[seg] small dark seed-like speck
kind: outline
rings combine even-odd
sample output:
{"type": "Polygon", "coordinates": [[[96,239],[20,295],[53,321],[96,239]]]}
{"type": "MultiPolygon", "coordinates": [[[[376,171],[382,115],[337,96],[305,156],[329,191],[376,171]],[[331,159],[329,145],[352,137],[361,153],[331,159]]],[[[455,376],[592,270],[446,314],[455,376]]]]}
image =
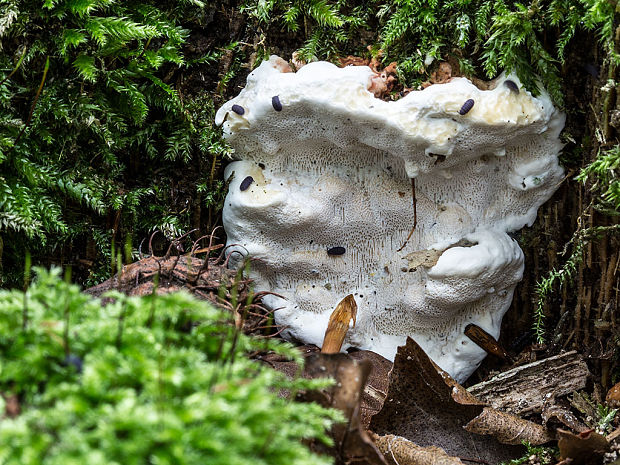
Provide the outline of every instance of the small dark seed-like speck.
{"type": "Polygon", "coordinates": [[[284,108],[283,107],[278,96],[277,95],[272,97],[272,105],[274,109],[275,110],[279,112],[280,111],[284,108]]]}
{"type": "Polygon", "coordinates": [[[347,250],[343,247],[337,246],[339,247],[333,247],[328,249],[327,252],[328,255],[343,255],[346,251],[347,250]]]}
{"type": "Polygon", "coordinates": [[[254,180],[252,176],[248,176],[241,182],[240,186],[240,190],[243,191],[247,190],[254,180]]]}
{"type": "Polygon", "coordinates": [[[473,108],[474,104],[474,100],[472,99],[467,99],[459,111],[460,116],[461,115],[465,115],[466,114],[473,108]]]}
{"type": "Polygon", "coordinates": [[[514,81],[510,80],[506,80],[505,82],[504,80],[504,85],[509,88],[512,92],[517,93],[519,93],[519,88],[517,84],[514,81]]]}
{"type": "Polygon", "coordinates": [[[245,113],[245,109],[241,106],[236,104],[232,106],[232,111],[240,115],[242,115],[245,113]]]}

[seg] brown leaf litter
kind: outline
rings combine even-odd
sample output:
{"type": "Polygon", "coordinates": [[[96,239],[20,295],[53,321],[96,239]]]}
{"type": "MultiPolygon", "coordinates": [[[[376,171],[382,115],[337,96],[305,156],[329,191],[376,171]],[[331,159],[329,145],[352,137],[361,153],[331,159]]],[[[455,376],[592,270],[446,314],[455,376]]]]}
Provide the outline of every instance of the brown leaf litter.
{"type": "Polygon", "coordinates": [[[572,465],[594,465],[601,463],[604,453],[610,449],[610,445],[606,438],[600,434],[592,430],[588,430],[578,434],[575,434],[566,430],[558,429],[557,431],[559,438],[558,444],[560,451],[560,456],[561,460],[571,459],[568,463],[572,465]]]}
{"type": "Polygon", "coordinates": [[[620,408],[620,382],[616,383],[608,392],[606,396],[606,402],[610,408],[620,408]]]}
{"type": "MultiPolygon", "coordinates": [[[[534,445],[547,443],[553,439],[551,431],[538,424],[485,405],[435,365],[413,340],[409,339],[406,346],[400,348],[393,364],[379,355],[368,351],[355,351],[350,354],[318,355],[318,347],[304,346],[304,352],[308,357],[304,377],[333,377],[337,383],[328,390],[318,393],[304,393],[303,398],[342,410],[348,420],[331,431],[336,445],[331,449],[313,447],[318,451],[336,456],[337,464],[351,463],[375,465],[384,461],[391,465],[454,465],[471,463],[494,464],[521,456],[524,449],[516,446],[525,440],[534,445]]],[[[557,433],[561,436],[562,465],[600,463],[604,453],[620,433],[620,428],[605,438],[589,429],[578,434],[565,432],[557,433]],[[590,457],[585,463],[582,457],[590,457]]],[[[555,358],[546,364],[544,360],[534,362],[532,367],[524,367],[518,372],[526,379],[543,366],[563,366],[576,354],[569,353],[563,357],[555,358]]],[[[547,396],[548,412],[569,410],[555,395],[547,396]]],[[[282,361],[278,369],[284,367],[291,377],[299,367],[293,367],[282,361]]],[[[529,403],[529,411],[545,412],[545,405],[534,408],[529,403]]],[[[519,386],[512,373],[508,378],[512,387],[519,386]]],[[[533,454],[527,463],[539,463],[533,454]]],[[[574,360],[579,371],[582,360],[574,360]]],[[[504,398],[514,398],[516,394],[509,396],[504,392],[504,398]]],[[[492,400],[492,395],[487,391],[487,398],[492,400]]]]}
{"type": "Polygon", "coordinates": [[[449,456],[443,449],[434,446],[424,447],[419,446],[408,440],[399,436],[391,435],[380,436],[371,434],[377,446],[391,465],[465,465],[458,457],[449,456]]]}
{"type": "Polygon", "coordinates": [[[530,439],[544,442],[551,439],[542,432],[540,425],[536,425],[531,422],[521,423],[517,417],[511,416],[510,419],[489,409],[482,416],[485,406],[476,399],[444,372],[436,367],[414,340],[409,338],[406,345],[399,348],[390,377],[390,386],[382,410],[372,418],[369,428],[378,434],[394,434],[405,438],[421,446],[439,446],[451,455],[494,463],[513,458],[521,453],[521,447],[501,444],[498,439],[509,439],[512,444],[517,440],[530,439]],[[494,434],[497,438],[485,435],[494,434]]]}

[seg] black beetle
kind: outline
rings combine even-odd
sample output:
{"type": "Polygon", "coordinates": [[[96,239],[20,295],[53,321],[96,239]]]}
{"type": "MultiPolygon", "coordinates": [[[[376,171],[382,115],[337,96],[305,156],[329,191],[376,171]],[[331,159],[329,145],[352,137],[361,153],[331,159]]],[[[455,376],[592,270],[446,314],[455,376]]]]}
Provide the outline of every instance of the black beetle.
{"type": "Polygon", "coordinates": [[[468,113],[473,107],[475,102],[474,101],[473,99],[467,99],[459,111],[460,116],[461,115],[464,115],[468,113]]]}
{"type": "Polygon", "coordinates": [[[241,182],[240,186],[240,190],[243,191],[247,190],[254,180],[252,176],[248,176],[241,182]]]}
{"type": "Polygon", "coordinates": [[[505,82],[504,80],[504,85],[510,89],[513,92],[518,94],[519,92],[519,88],[517,84],[514,81],[510,80],[506,80],[505,82]]]}
{"type": "Polygon", "coordinates": [[[327,254],[330,255],[343,255],[346,251],[347,250],[343,247],[339,246],[335,247],[334,247],[327,249],[327,254]]]}
{"type": "Polygon", "coordinates": [[[280,111],[284,108],[283,107],[278,96],[277,95],[272,97],[272,105],[274,109],[275,110],[279,112],[280,111]]]}

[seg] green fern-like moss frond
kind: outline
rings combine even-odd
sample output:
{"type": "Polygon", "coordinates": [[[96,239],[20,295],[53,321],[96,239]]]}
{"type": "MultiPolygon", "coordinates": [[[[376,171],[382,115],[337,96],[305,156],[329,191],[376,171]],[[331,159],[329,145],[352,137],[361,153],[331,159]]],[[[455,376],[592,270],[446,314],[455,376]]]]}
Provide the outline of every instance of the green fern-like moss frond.
{"type": "Polygon", "coordinates": [[[88,81],[94,82],[96,78],[98,70],[95,64],[95,58],[91,56],[85,55],[80,55],[74,60],[73,65],[76,69],[82,78],[88,81]]]}

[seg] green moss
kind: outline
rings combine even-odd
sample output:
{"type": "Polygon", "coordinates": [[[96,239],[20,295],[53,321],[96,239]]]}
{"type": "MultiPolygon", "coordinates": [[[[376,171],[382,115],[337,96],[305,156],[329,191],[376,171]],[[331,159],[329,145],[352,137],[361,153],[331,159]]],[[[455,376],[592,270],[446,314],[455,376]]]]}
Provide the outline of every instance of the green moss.
{"type": "MultiPolygon", "coordinates": [[[[190,33],[181,24],[192,24],[197,28],[203,22],[206,8],[202,2],[188,1],[171,2],[143,1],[112,2],[107,0],[0,0],[0,232],[4,237],[6,270],[21,266],[24,250],[29,249],[37,259],[67,247],[94,249],[87,258],[94,262],[91,283],[106,277],[105,266],[111,262],[104,256],[112,237],[123,243],[128,235],[136,245],[154,229],[161,229],[170,237],[189,230],[191,212],[170,186],[185,173],[195,173],[228,151],[213,124],[214,102],[198,110],[191,96],[182,96],[176,85],[181,72],[216,62],[223,52],[212,48],[188,59],[185,55],[190,33]]],[[[0,279],[0,284],[16,284],[6,273],[0,279]]]]}
{"type": "Polygon", "coordinates": [[[207,304],[184,293],[133,298],[114,293],[114,301],[103,306],[100,301],[80,292],[78,287],[59,280],[59,269],[48,272],[38,269],[37,278],[25,293],[18,291],[0,291],[0,391],[6,400],[14,395],[19,401],[21,412],[14,418],[4,418],[0,424],[0,464],[145,464],[248,465],[302,465],[329,464],[331,460],[310,453],[300,440],[314,438],[329,442],[324,430],[340,415],[312,403],[298,404],[277,395],[282,388],[291,391],[318,386],[319,382],[300,379],[289,380],[282,374],[242,356],[246,351],[271,349],[300,361],[300,355],[289,346],[272,340],[254,340],[234,332],[234,324],[225,324],[229,317],[207,304]]]}
{"type": "Polygon", "coordinates": [[[526,453],[521,457],[507,462],[503,462],[502,465],[522,465],[530,463],[530,457],[535,456],[541,465],[550,465],[556,462],[559,456],[559,452],[557,448],[538,446],[533,446],[526,441],[523,444],[527,449],[526,453]]]}

